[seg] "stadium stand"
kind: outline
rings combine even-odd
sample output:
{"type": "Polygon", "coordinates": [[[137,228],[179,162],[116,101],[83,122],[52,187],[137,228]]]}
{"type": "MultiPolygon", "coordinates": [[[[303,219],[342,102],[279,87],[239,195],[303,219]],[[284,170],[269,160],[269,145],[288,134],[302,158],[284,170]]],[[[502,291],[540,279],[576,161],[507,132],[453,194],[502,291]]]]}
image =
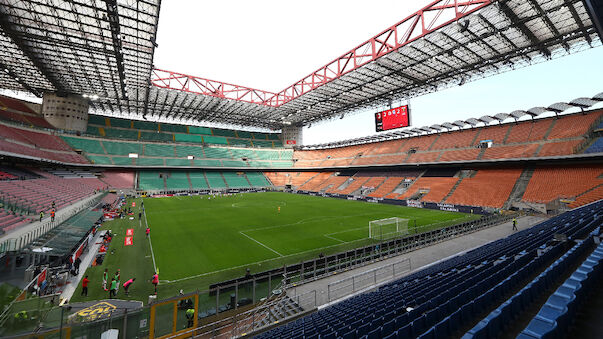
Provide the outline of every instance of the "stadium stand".
{"type": "MultiPolygon", "coordinates": [[[[521,339],[534,338],[561,337],[566,334],[569,327],[576,315],[576,309],[584,303],[585,299],[588,295],[588,291],[593,289],[595,284],[600,281],[603,270],[603,243],[599,243],[597,247],[583,262],[573,273],[549,298],[539,312],[517,338],[521,339]]],[[[587,250],[587,246],[592,242],[592,237],[576,245],[574,253],[568,252],[567,256],[587,250]]],[[[546,271],[553,273],[554,268],[559,267],[558,272],[562,269],[563,262],[555,267],[551,267],[546,271]]]]}
{"type": "Polygon", "coordinates": [[[93,136],[103,136],[108,138],[147,141],[171,142],[174,141],[188,143],[227,145],[235,146],[252,147],[274,148],[279,146],[280,139],[278,134],[240,131],[212,128],[162,123],[158,123],[115,118],[106,118],[94,115],[90,115],[88,129],[86,134],[93,136]]]}
{"type": "Polygon", "coordinates": [[[506,308],[504,312],[492,312],[492,317],[481,318],[480,314],[487,310],[496,309],[500,304],[496,301],[513,289],[524,287],[526,291],[542,290],[547,276],[552,276],[584,252],[593,239],[581,241],[600,225],[600,214],[603,207],[602,201],[566,213],[463,254],[433,265],[385,285],[374,291],[355,296],[258,335],[257,338],[309,338],[313,337],[330,338],[441,338],[462,335],[459,331],[466,326],[479,323],[465,334],[465,338],[489,338],[488,333],[500,333],[501,327],[508,324],[514,311],[528,304],[528,293],[519,292],[522,297],[506,298],[500,308],[506,308]],[[551,242],[555,233],[565,234],[569,239],[578,241],[577,245],[568,251],[564,242],[551,242]],[[540,274],[537,279],[527,280],[535,274],[540,274]]]}
{"type": "Polygon", "coordinates": [[[446,201],[447,203],[474,206],[482,206],[498,208],[502,208],[504,204],[509,198],[514,186],[522,172],[522,169],[479,169],[474,177],[466,178],[462,178],[458,186],[446,201]]]}
{"type": "Polygon", "coordinates": [[[108,186],[111,188],[123,189],[124,188],[134,188],[134,173],[129,171],[105,171],[100,179],[108,186]]]}
{"type": "Polygon", "coordinates": [[[14,122],[30,126],[34,126],[42,128],[53,128],[44,118],[28,106],[32,104],[20,100],[4,96],[0,96],[0,119],[14,122]]]}
{"type": "Polygon", "coordinates": [[[603,138],[599,137],[586,149],[584,153],[598,153],[603,152],[603,138]]]}
{"type": "Polygon", "coordinates": [[[603,174],[601,167],[595,166],[586,166],[582,167],[568,167],[546,168],[536,168],[531,178],[524,194],[522,200],[529,202],[534,202],[547,203],[557,199],[572,199],[602,184],[603,179],[598,178],[603,174]]]}
{"type": "Polygon", "coordinates": [[[421,177],[414,182],[405,192],[396,197],[398,199],[409,199],[426,201],[431,202],[440,202],[446,197],[453,187],[459,180],[459,178],[453,177],[421,177]]]}
{"type": "Polygon", "coordinates": [[[405,178],[403,177],[399,177],[393,176],[395,177],[389,177],[383,181],[383,183],[379,186],[378,186],[376,190],[369,194],[368,196],[373,197],[382,198],[388,195],[394,191],[402,182],[405,178]]]}

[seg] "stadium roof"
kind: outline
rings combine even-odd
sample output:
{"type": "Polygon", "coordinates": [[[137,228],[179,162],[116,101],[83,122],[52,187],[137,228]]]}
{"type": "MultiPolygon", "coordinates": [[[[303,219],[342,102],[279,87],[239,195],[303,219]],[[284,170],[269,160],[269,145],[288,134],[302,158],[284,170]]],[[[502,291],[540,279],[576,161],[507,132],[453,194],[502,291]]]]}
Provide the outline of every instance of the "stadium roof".
{"type": "Polygon", "coordinates": [[[527,117],[533,119],[538,117],[544,113],[552,113],[556,116],[566,111],[578,108],[583,112],[588,109],[603,102],[603,91],[590,98],[584,97],[576,98],[568,103],[562,102],[555,103],[546,107],[539,106],[531,108],[527,110],[516,110],[510,113],[499,113],[492,116],[486,115],[479,118],[470,118],[466,120],[459,120],[452,122],[446,122],[430,126],[417,127],[394,130],[386,133],[333,142],[311,145],[305,145],[297,148],[304,150],[325,149],[364,144],[404,138],[450,131],[473,128],[479,125],[486,126],[496,123],[500,124],[511,119],[515,121],[523,117],[527,117]]]}
{"type": "Polygon", "coordinates": [[[40,95],[43,91],[96,95],[100,98],[90,104],[92,113],[130,118],[168,118],[178,122],[195,121],[279,129],[286,125],[306,125],[315,121],[333,118],[362,108],[390,106],[392,102],[420,95],[561,56],[592,46],[601,46],[601,41],[582,0],[437,0],[278,93],[274,93],[159,69],[151,70],[160,0],[133,1],[127,0],[84,1],[36,0],[30,1],[0,0],[0,44],[3,48],[0,54],[0,88],[24,90],[40,95]]]}

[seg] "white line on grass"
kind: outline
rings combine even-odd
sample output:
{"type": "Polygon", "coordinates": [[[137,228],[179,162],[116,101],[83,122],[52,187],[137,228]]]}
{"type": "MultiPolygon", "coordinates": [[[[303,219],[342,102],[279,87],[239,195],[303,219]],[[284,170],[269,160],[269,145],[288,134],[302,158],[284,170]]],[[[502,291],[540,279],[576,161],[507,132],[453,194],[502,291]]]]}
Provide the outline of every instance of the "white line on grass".
{"type": "Polygon", "coordinates": [[[275,250],[262,243],[248,235],[241,231],[239,233],[243,235],[253,241],[264,247],[269,250],[275,253],[281,257],[285,257],[284,256],[275,250]]]}
{"type": "MultiPolygon", "coordinates": [[[[343,245],[341,244],[336,244],[323,247],[308,250],[291,254],[276,258],[272,258],[264,260],[231,267],[214,271],[187,277],[174,280],[161,280],[161,282],[168,283],[173,283],[182,281],[201,277],[230,270],[246,267],[280,259],[284,258],[303,254],[315,251],[317,251],[343,245]]],[[[369,238],[361,238],[363,239],[352,240],[354,241],[345,242],[345,244],[350,244],[362,241],[365,241],[369,238]]]]}
{"type": "Polygon", "coordinates": [[[345,243],[345,241],[332,237],[326,234],[322,235],[328,238],[333,240],[338,241],[341,243],[345,243]]]}
{"type": "MultiPolygon", "coordinates": [[[[152,247],[151,236],[149,233],[148,237],[151,253],[154,268],[154,272],[157,272],[157,268],[155,259],[154,254],[153,248],[152,247]]],[[[143,214],[145,219],[145,223],[147,226],[148,228],[148,223],[146,215],[146,209],[143,209],[143,214]]]]}
{"type": "Polygon", "coordinates": [[[352,215],[338,216],[318,216],[302,219],[297,222],[293,223],[276,225],[258,228],[245,230],[245,232],[250,232],[263,230],[270,229],[285,227],[290,226],[302,224],[313,220],[318,221],[322,221],[330,219],[340,219],[352,217],[365,216],[375,214],[373,213],[367,213],[363,214],[352,215]]]}

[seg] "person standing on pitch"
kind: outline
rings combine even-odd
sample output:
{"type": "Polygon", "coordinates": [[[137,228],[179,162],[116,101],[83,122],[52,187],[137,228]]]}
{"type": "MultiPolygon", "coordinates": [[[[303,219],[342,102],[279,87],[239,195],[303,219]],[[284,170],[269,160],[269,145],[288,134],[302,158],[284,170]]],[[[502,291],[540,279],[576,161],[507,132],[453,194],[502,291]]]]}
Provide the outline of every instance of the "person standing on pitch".
{"type": "Polygon", "coordinates": [[[517,219],[514,217],[512,221],[513,228],[512,229],[513,231],[517,231],[518,230],[517,227],[517,219]]]}
{"type": "Polygon", "coordinates": [[[88,292],[88,286],[89,280],[87,275],[86,275],[83,280],[82,283],[82,290],[81,295],[86,296],[87,296],[88,292]]]}
{"type": "Polygon", "coordinates": [[[152,283],[154,286],[154,291],[156,295],[157,293],[157,286],[159,281],[158,278],[158,274],[156,271],[152,278],[152,283]]]}
{"type": "Polygon", "coordinates": [[[105,269],[104,273],[103,274],[102,282],[103,290],[106,291],[107,291],[107,286],[106,288],[108,277],[108,269],[105,269]]]}
{"type": "Polygon", "coordinates": [[[149,237],[150,233],[150,228],[148,225],[145,231],[146,236],[149,237]]]}
{"type": "Polygon", "coordinates": [[[112,278],[109,294],[109,298],[111,299],[111,298],[116,296],[117,288],[117,283],[115,279],[116,278],[112,278]]]}

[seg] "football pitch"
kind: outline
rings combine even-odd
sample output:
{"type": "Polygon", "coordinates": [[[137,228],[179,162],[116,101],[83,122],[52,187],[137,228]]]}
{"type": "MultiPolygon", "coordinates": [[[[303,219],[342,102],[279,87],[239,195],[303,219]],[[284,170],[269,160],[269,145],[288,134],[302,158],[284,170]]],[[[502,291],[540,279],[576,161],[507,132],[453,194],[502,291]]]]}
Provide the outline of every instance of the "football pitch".
{"type": "MultiPolygon", "coordinates": [[[[113,273],[118,267],[126,278],[139,275],[142,281],[133,288],[129,299],[146,300],[151,288],[148,280],[156,267],[160,271],[160,299],[176,295],[181,288],[186,292],[207,289],[210,284],[244,275],[247,268],[255,273],[312,258],[362,246],[377,242],[369,237],[368,221],[393,217],[409,219],[409,233],[422,232],[474,219],[479,216],[453,212],[431,210],[322,197],[275,192],[264,192],[212,197],[206,196],[181,196],[161,198],[143,198],[145,213],[141,221],[124,219],[105,223],[102,228],[112,229],[118,239],[111,244],[114,254],[109,256],[101,267],[92,267],[87,271],[93,276],[99,275],[103,266],[113,273]],[[126,247],[120,237],[130,228],[134,228],[134,244],[126,247]],[[148,240],[144,234],[145,223],[150,226],[152,236],[148,240]]],[[[90,300],[93,293],[87,298],[79,298],[77,289],[74,300],[90,300]]],[[[140,207],[141,199],[136,199],[135,212],[140,207]]],[[[98,297],[104,298],[104,293],[98,297]]]]}

